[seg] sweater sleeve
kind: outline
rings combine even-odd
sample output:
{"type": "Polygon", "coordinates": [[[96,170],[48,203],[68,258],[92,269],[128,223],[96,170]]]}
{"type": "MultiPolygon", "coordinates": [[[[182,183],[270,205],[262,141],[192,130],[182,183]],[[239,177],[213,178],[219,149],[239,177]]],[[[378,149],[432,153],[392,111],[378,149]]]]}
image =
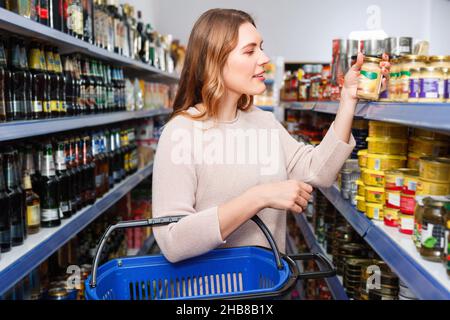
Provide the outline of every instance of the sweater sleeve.
{"type": "Polygon", "coordinates": [[[289,179],[301,180],[316,187],[328,187],[332,185],[336,179],[337,175],[344,163],[349,157],[356,143],[352,134],[348,143],[339,139],[334,128],[334,121],[331,125],[327,133],[319,145],[315,147],[296,141],[279,122],[277,122],[281,131],[280,136],[281,143],[284,150],[288,175],[289,179]]]}
{"type": "Polygon", "coordinates": [[[182,125],[176,125],[184,122],[175,118],[167,124],[162,133],[159,141],[154,161],[152,194],[152,213],[154,218],[175,215],[188,215],[178,222],[163,226],[155,227],[153,231],[156,240],[164,256],[173,263],[206,253],[224,243],[221,237],[217,206],[198,211],[195,208],[195,197],[197,182],[196,172],[191,149],[187,140],[182,139],[190,136],[191,132],[182,125]],[[184,161],[180,161],[180,153],[181,149],[189,155],[184,161]],[[188,148],[180,148],[182,145],[188,148]]]}

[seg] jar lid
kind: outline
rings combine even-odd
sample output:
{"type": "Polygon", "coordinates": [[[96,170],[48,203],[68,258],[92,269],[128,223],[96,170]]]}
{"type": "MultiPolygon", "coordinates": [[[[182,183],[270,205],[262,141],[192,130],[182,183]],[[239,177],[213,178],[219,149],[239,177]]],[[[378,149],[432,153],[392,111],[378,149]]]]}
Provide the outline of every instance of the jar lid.
{"type": "Polygon", "coordinates": [[[402,160],[406,160],[407,158],[406,156],[394,155],[377,154],[369,153],[367,156],[370,158],[381,159],[387,159],[402,160]]]}
{"type": "Polygon", "coordinates": [[[357,195],[356,197],[355,195],[355,199],[358,201],[364,202],[365,201],[365,197],[357,195]]]}
{"type": "Polygon", "coordinates": [[[406,55],[402,57],[404,60],[419,61],[427,62],[428,60],[428,56],[420,55],[406,55]]]}
{"type": "Polygon", "coordinates": [[[409,139],[411,140],[426,143],[431,143],[434,145],[443,145],[445,146],[449,144],[447,141],[445,141],[437,140],[431,137],[420,137],[414,136],[409,139]]]}
{"type": "Polygon", "coordinates": [[[394,123],[391,123],[379,121],[375,121],[371,120],[370,122],[369,120],[369,127],[373,126],[390,127],[399,127],[408,128],[403,125],[394,123]]]}
{"type": "Polygon", "coordinates": [[[381,59],[379,58],[369,56],[365,56],[364,58],[364,62],[372,62],[377,63],[381,62],[381,59]]]}
{"type": "Polygon", "coordinates": [[[438,67],[428,66],[429,67],[424,67],[420,68],[420,72],[427,72],[425,71],[432,72],[442,72],[442,68],[438,67]]]}
{"type": "Polygon", "coordinates": [[[360,185],[364,186],[364,185],[363,181],[358,179],[358,180],[355,181],[356,185],[360,185]]]}
{"type": "Polygon", "coordinates": [[[429,57],[429,61],[432,62],[446,61],[450,62],[450,56],[446,56],[440,55],[438,56],[433,56],[429,57]]]}

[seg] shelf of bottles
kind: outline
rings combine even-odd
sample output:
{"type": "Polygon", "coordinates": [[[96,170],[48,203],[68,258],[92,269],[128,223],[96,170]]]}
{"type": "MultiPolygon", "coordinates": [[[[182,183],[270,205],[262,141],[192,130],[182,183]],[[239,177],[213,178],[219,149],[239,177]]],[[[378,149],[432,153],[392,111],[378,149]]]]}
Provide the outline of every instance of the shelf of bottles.
{"type": "MultiPolygon", "coordinates": [[[[61,135],[8,144],[3,147],[0,156],[0,244],[1,251],[0,260],[0,294],[6,290],[88,224],[93,219],[105,211],[140,182],[152,173],[151,159],[146,156],[142,145],[138,146],[140,140],[136,139],[136,122],[97,128],[92,131],[80,131],[67,133],[61,135]]],[[[143,121],[137,124],[140,131],[145,131],[149,125],[143,121]]]]}
{"type": "Polygon", "coordinates": [[[144,23],[140,10],[135,13],[135,8],[127,4],[119,4],[117,0],[46,0],[24,1],[11,0],[4,2],[4,8],[0,8],[0,28],[13,33],[51,43],[59,47],[63,53],[82,53],[91,57],[103,59],[113,63],[117,66],[128,68],[140,72],[145,76],[158,75],[165,81],[178,81],[178,76],[175,72],[179,52],[184,50],[176,41],[172,41],[171,35],[162,35],[153,29],[150,23],[144,23]]]}

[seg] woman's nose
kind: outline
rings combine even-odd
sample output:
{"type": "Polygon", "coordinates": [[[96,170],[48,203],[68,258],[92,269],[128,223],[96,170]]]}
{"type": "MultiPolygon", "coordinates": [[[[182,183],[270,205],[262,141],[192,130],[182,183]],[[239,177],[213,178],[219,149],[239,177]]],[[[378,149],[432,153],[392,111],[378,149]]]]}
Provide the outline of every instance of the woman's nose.
{"type": "Polygon", "coordinates": [[[270,58],[262,51],[262,53],[259,59],[258,64],[258,65],[262,65],[261,66],[269,63],[270,62],[270,58]]]}

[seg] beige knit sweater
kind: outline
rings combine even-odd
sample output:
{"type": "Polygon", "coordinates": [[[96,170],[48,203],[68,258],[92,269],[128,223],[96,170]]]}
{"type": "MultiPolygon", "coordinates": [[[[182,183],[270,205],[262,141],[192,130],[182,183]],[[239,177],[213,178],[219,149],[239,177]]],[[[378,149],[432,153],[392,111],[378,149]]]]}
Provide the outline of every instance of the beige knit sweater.
{"type": "MultiPolygon", "coordinates": [[[[176,223],[154,228],[155,238],[162,252],[169,261],[176,262],[205,253],[217,247],[262,246],[269,247],[267,240],[253,221],[248,221],[226,239],[221,238],[218,216],[218,206],[241,194],[251,187],[259,184],[294,179],[306,182],[314,186],[330,186],[335,180],[338,172],[356,144],[351,136],[349,143],[339,140],[332,125],[321,143],[315,148],[296,141],[276,119],[272,113],[253,107],[247,112],[238,110],[236,118],[229,122],[196,121],[184,116],[177,116],[166,124],[161,135],[154,160],[153,179],[153,217],[176,215],[189,215],[176,223]]],[[[257,214],[271,231],[281,252],[285,252],[286,228],[286,211],[267,208],[257,214]]],[[[188,111],[193,114],[199,111],[192,106],[188,111]]]]}

